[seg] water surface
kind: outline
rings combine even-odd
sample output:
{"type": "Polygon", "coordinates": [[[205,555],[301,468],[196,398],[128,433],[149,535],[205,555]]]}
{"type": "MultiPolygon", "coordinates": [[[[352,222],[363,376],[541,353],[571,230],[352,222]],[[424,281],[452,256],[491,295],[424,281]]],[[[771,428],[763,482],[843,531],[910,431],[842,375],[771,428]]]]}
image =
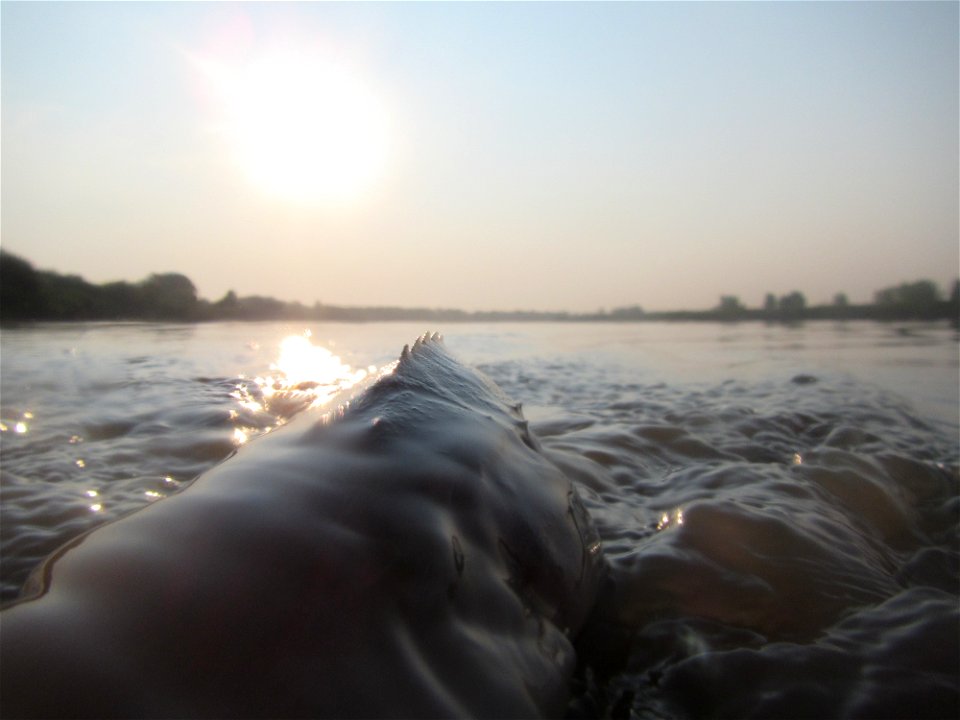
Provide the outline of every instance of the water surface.
{"type": "MultiPolygon", "coordinates": [[[[441,328],[453,353],[491,376],[523,408],[545,445],[606,469],[613,481],[602,486],[570,467],[599,529],[614,573],[594,624],[580,642],[581,661],[569,712],[571,716],[664,717],[955,717],[958,709],[960,550],[958,546],[958,337],[946,324],[807,323],[800,325],[642,324],[465,324],[441,328]]],[[[15,597],[30,570],[42,557],[76,534],[170,494],[236,449],[396,358],[399,348],[428,328],[406,324],[320,325],[218,323],[205,325],[93,324],[27,326],[3,329],[0,416],[2,593],[5,600],[15,597]]]]}

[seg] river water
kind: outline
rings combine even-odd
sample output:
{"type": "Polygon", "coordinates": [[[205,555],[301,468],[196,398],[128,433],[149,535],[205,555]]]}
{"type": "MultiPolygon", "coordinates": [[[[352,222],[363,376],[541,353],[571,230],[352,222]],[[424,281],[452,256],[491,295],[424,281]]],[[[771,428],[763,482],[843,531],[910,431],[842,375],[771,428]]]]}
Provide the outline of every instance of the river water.
{"type": "Polygon", "coordinates": [[[579,646],[580,661],[568,713],[572,717],[957,717],[960,710],[960,562],[958,476],[958,334],[946,324],[804,323],[800,324],[455,324],[438,329],[399,323],[306,325],[285,323],[141,324],[63,324],[4,328],[0,337],[0,548],[3,600],[13,599],[36,562],[78,533],[171,494],[231,452],[396,359],[399,349],[427,329],[443,331],[448,348],[460,359],[481,369],[519,403],[545,447],[574,453],[602,466],[614,482],[608,487],[579,486],[603,540],[612,580],[579,646]]]}

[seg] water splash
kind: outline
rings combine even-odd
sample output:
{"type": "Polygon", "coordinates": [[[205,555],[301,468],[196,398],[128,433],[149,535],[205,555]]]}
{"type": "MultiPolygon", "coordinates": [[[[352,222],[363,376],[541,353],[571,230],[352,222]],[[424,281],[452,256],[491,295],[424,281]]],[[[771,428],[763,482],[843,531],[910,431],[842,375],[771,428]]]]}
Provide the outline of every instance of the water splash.
{"type": "Polygon", "coordinates": [[[307,330],[300,334],[287,336],[279,343],[277,358],[270,365],[270,373],[250,379],[241,378],[229,395],[236,400],[237,408],[230,411],[230,419],[234,422],[233,442],[235,446],[243,445],[254,437],[284,424],[294,415],[306,409],[324,406],[344,391],[381,372],[375,365],[355,369],[326,347],[313,343],[311,331],[307,330]]]}

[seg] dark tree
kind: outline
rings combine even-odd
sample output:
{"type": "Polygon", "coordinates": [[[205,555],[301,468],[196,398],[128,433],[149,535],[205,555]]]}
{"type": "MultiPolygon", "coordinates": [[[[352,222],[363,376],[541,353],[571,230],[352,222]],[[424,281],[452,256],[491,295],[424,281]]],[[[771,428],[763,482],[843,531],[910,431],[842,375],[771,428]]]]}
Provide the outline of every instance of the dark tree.
{"type": "Polygon", "coordinates": [[[142,317],[144,310],[144,298],[140,287],[124,281],[108,282],[100,286],[99,308],[97,314],[98,319],[136,319],[142,317]]]}
{"type": "Polygon", "coordinates": [[[940,295],[936,284],[929,280],[920,280],[910,283],[903,283],[898,286],[882,289],[875,294],[875,303],[886,316],[912,317],[922,318],[935,315],[940,301],[940,295]]]}
{"type": "Polygon", "coordinates": [[[954,281],[947,305],[947,311],[951,321],[955,325],[960,325],[960,279],[954,281]]]}
{"type": "Polygon", "coordinates": [[[236,319],[239,315],[239,301],[235,292],[231,289],[226,293],[224,297],[212,304],[212,311],[216,317],[226,319],[236,319]]]}
{"type": "Polygon", "coordinates": [[[101,303],[100,299],[101,291],[99,287],[85,281],[82,277],[73,275],[62,275],[47,271],[42,271],[38,273],[43,295],[44,318],[63,320],[80,320],[94,318],[101,303]]]}
{"type": "Polygon", "coordinates": [[[780,298],[779,307],[781,315],[786,318],[796,319],[802,315],[806,307],[806,300],[804,295],[798,291],[794,291],[780,298]]]}
{"type": "Polygon", "coordinates": [[[244,319],[256,319],[260,320],[275,319],[282,319],[285,315],[286,303],[269,297],[255,296],[247,296],[239,299],[239,316],[244,319]]]}
{"type": "Polygon", "coordinates": [[[638,305],[631,306],[614,308],[610,313],[610,318],[618,320],[636,320],[641,318],[645,315],[643,309],[638,305]]]}
{"type": "Polygon", "coordinates": [[[144,315],[149,318],[171,320],[189,320],[196,316],[198,300],[196,288],[186,276],[176,273],[152,274],[139,286],[144,305],[144,315]]]}
{"type": "Polygon", "coordinates": [[[46,310],[39,276],[30,263],[10,253],[0,250],[0,320],[27,320],[41,318],[46,310]]]}
{"type": "Polygon", "coordinates": [[[734,318],[743,315],[746,309],[740,302],[739,297],[728,295],[720,297],[720,303],[716,310],[719,315],[726,318],[734,318]]]}
{"type": "Polygon", "coordinates": [[[775,315],[777,311],[778,307],[777,299],[773,293],[767,293],[765,299],[763,308],[766,315],[775,315]]]}

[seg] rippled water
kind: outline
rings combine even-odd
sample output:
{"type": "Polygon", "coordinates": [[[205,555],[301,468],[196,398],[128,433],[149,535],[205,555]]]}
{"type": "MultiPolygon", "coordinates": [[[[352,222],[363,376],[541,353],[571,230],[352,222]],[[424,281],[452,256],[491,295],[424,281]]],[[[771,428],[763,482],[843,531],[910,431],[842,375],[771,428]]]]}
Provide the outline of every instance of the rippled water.
{"type": "MultiPolygon", "coordinates": [[[[464,361],[478,366],[518,402],[546,447],[573,454],[568,464],[600,531],[613,574],[593,621],[579,641],[580,662],[569,713],[573,717],[957,717],[960,662],[960,548],[958,544],[958,336],[944,325],[818,324],[788,327],[747,324],[458,325],[442,328],[449,348],[464,361]],[[587,470],[596,463],[606,468],[607,482],[587,470]]],[[[196,325],[92,324],[5,328],[2,333],[0,416],[2,598],[12,599],[37,561],[76,534],[169,494],[247,442],[395,358],[401,347],[427,328],[401,324],[300,326],[273,323],[196,325]]]]}

